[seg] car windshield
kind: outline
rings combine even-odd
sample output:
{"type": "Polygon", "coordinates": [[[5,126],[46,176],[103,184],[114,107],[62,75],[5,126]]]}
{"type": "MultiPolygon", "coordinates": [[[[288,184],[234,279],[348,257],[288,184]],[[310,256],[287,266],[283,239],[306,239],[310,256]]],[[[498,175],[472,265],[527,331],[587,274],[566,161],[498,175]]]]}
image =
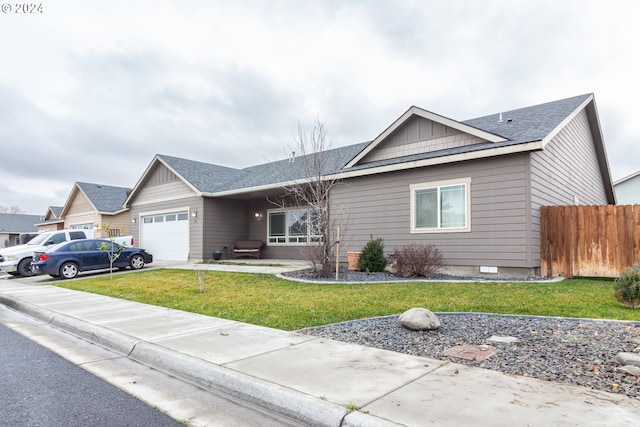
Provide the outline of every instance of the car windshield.
{"type": "Polygon", "coordinates": [[[51,236],[51,234],[47,234],[42,234],[38,235],[32,239],[26,244],[30,245],[42,245],[42,244],[45,240],[51,236]]]}

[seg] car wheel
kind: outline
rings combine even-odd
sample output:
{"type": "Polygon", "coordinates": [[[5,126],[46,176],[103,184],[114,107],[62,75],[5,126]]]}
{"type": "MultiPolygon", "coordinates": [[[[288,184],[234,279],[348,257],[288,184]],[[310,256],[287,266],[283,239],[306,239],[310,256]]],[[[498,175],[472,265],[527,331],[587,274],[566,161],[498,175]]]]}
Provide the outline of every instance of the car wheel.
{"type": "Polygon", "coordinates": [[[67,279],[71,279],[75,278],[78,274],[78,267],[75,263],[71,262],[65,262],[60,268],[60,274],[63,278],[67,279]]]}
{"type": "Polygon", "coordinates": [[[142,255],[137,254],[132,256],[129,263],[131,268],[131,269],[136,270],[143,268],[143,266],[146,264],[142,255]]]}
{"type": "Polygon", "coordinates": [[[32,271],[31,270],[31,259],[28,258],[22,259],[18,265],[18,274],[21,276],[26,276],[24,277],[32,276],[34,275],[32,271]]]}

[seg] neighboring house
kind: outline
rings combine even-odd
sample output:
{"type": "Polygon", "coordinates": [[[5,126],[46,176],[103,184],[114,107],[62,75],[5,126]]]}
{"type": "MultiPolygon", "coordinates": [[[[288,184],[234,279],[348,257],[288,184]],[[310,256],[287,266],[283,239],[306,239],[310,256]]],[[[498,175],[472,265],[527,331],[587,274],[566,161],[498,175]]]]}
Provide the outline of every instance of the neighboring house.
{"type": "Polygon", "coordinates": [[[37,228],[36,223],[41,222],[42,217],[38,215],[18,214],[0,213],[0,248],[4,248],[20,244],[19,238],[21,233],[36,233],[38,229],[37,228]]]}
{"type": "Polygon", "coordinates": [[[53,206],[49,206],[43,220],[36,224],[38,228],[38,232],[52,231],[56,231],[64,229],[64,220],[60,217],[63,207],[53,206]]]}
{"type": "Polygon", "coordinates": [[[640,171],[637,172],[617,181],[613,183],[616,196],[617,204],[622,205],[627,205],[640,204],[640,171]]]}
{"type": "MultiPolygon", "coordinates": [[[[457,121],[413,106],[372,141],[325,151],[327,164],[323,175],[343,178],[330,194],[332,216],[348,218],[348,231],[341,245],[341,260],[345,260],[347,251],[361,250],[371,236],[384,238],[386,251],[409,243],[434,244],[443,252],[451,272],[476,275],[482,272],[507,276],[527,276],[537,273],[540,265],[540,205],[615,204],[615,199],[599,119],[593,95],[589,94],[463,121],[457,121]]],[[[283,194],[282,185],[303,181],[305,176],[300,159],[295,158],[237,169],[157,154],[134,187],[125,204],[132,214],[132,235],[158,259],[193,260],[209,259],[214,250],[228,248],[237,240],[256,239],[264,241],[263,257],[268,258],[301,258],[306,242],[312,241],[311,228],[295,229],[294,224],[311,216],[305,206],[284,209],[271,202],[283,194]]]]}
{"type": "MultiPolygon", "coordinates": [[[[131,233],[131,217],[127,209],[122,206],[132,190],[127,188],[80,182],[76,182],[73,187],[64,206],[60,212],[59,218],[63,220],[65,229],[92,229],[108,224],[112,230],[121,230],[123,235],[131,233]]],[[[96,233],[96,237],[108,237],[108,233],[96,233]]]]}

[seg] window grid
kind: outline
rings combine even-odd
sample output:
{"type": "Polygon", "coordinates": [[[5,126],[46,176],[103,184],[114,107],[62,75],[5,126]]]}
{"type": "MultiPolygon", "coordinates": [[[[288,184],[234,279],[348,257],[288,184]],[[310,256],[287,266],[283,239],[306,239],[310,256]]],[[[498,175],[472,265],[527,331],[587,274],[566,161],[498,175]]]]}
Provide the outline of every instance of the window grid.
{"type": "Polygon", "coordinates": [[[296,245],[305,244],[311,242],[318,242],[322,241],[322,236],[318,234],[319,228],[317,224],[318,220],[318,215],[310,208],[289,208],[291,209],[274,210],[268,211],[267,240],[268,244],[289,244],[296,245]]]}
{"type": "Polygon", "coordinates": [[[418,184],[411,185],[411,232],[459,232],[470,231],[470,198],[469,191],[471,178],[460,180],[418,184]]]}

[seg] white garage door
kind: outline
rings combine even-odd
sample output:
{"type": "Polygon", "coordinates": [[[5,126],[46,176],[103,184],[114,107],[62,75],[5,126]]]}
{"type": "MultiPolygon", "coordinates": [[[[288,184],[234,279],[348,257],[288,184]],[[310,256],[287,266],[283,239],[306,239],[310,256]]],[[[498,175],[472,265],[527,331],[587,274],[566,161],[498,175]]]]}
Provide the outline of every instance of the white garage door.
{"type": "Polygon", "coordinates": [[[144,216],[142,218],[142,223],[140,243],[140,247],[148,250],[156,260],[187,261],[189,253],[189,227],[188,214],[186,211],[144,216]]]}

